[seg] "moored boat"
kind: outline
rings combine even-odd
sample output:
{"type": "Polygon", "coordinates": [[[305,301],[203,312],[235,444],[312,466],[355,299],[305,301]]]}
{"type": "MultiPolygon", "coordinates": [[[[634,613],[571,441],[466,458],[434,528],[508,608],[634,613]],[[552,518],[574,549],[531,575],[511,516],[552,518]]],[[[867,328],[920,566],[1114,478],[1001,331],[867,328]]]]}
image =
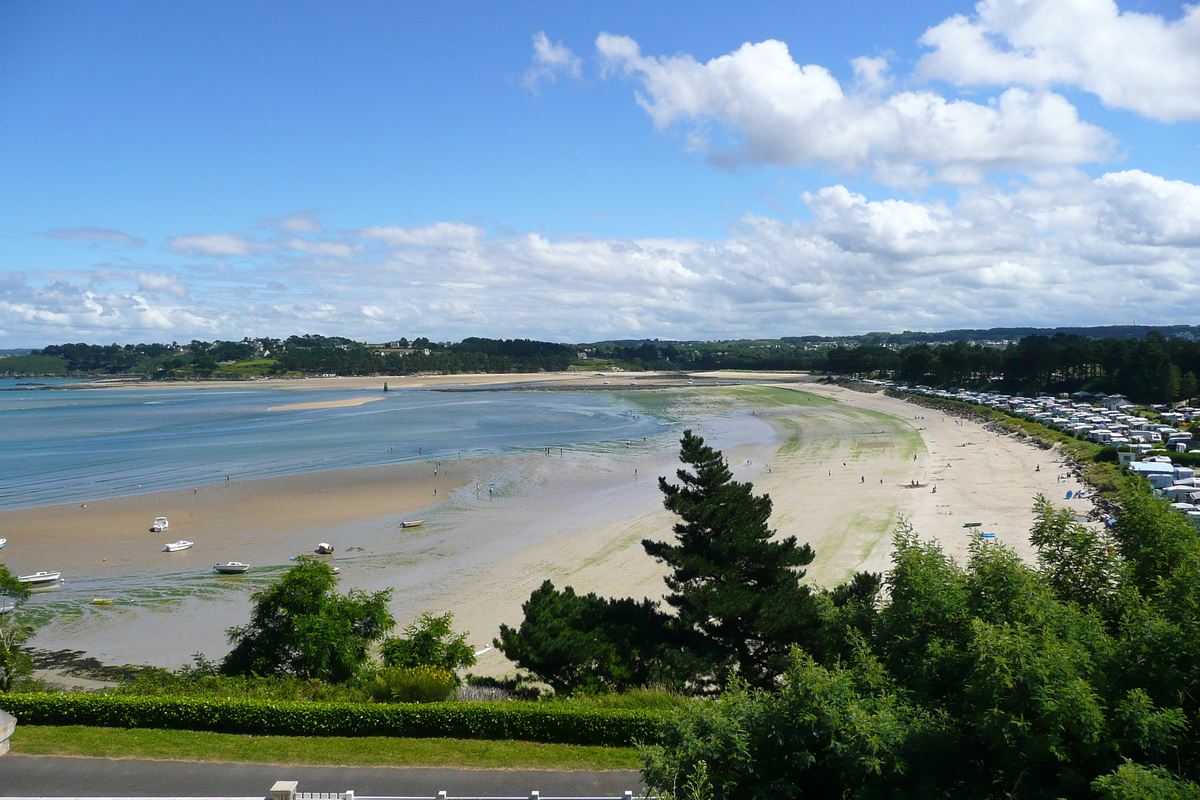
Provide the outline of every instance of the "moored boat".
{"type": "Polygon", "coordinates": [[[0,538],[0,548],[3,548],[7,541],[7,539],[5,538],[0,538]]]}
{"type": "Polygon", "coordinates": [[[114,601],[113,602],[113,598],[95,598],[91,601],[93,605],[112,605],[114,601]]]}
{"type": "Polygon", "coordinates": [[[401,523],[401,527],[406,528],[422,526],[426,520],[421,519],[417,520],[403,521],[401,523]]]}
{"type": "Polygon", "coordinates": [[[315,551],[316,553],[324,555],[332,554],[334,552],[334,548],[332,544],[321,542],[323,543],[319,543],[315,551]]]}
{"type": "Polygon", "coordinates": [[[150,529],[153,532],[162,532],[167,530],[169,526],[169,523],[166,517],[159,516],[155,519],[150,529]]]}
{"type": "Polygon", "coordinates": [[[250,569],[250,565],[240,562],[232,561],[225,564],[218,564],[214,565],[213,569],[220,574],[244,574],[250,569]]]}
{"type": "Polygon", "coordinates": [[[59,582],[61,579],[61,571],[40,571],[28,575],[18,576],[17,580],[22,583],[30,584],[32,586],[41,586],[59,582]]]}
{"type": "Polygon", "coordinates": [[[177,552],[191,548],[194,544],[194,542],[186,540],[180,540],[173,543],[164,544],[163,552],[177,552]]]}

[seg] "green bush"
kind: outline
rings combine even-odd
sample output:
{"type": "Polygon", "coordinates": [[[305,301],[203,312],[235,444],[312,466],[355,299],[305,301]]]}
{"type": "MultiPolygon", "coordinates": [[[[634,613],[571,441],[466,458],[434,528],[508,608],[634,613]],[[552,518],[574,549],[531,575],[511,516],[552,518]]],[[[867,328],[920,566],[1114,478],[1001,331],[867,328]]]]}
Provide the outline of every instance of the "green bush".
{"type": "Polygon", "coordinates": [[[160,728],[265,735],[442,737],[488,739],[508,739],[582,745],[623,746],[654,740],[661,714],[643,710],[611,709],[565,709],[539,703],[478,703],[376,704],[333,702],[293,702],[220,698],[138,697],[98,694],[0,694],[0,706],[28,725],[82,725],[127,728],[160,728]]]}
{"type": "Polygon", "coordinates": [[[639,688],[621,692],[613,692],[594,694],[579,694],[566,698],[555,697],[544,702],[553,706],[578,709],[588,708],[617,709],[636,709],[663,712],[679,711],[700,702],[696,698],[670,691],[658,689],[639,688]]]}
{"type": "Polygon", "coordinates": [[[378,671],[368,686],[371,696],[379,702],[427,703],[447,701],[457,688],[458,682],[453,672],[431,665],[423,665],[415,667],[386,667],[378,671]]]}
{"type": "Polygon", "coordinates": [[[366,702],[372,697],[365,688],[357,684],[330,684],[315,680],[284,676],[226,676],[211,674],[199,674],[185,667],[179,674],[158,668],[147,669],[132,680],[124,681],[107,692],[114,694],[137,696],[176,696],[292,701],[321,701],[366,702]]]}

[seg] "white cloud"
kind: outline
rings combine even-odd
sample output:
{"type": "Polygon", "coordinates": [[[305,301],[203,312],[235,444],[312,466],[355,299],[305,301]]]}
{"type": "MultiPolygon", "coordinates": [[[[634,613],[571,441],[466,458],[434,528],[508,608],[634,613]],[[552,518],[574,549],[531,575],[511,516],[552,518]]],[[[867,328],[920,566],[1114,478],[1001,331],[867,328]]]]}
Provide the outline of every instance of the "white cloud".
{"type": "Polygon", "coordinates": [[[276,221],[276,225],[283,230],[292,233],[318,233],[323,231],[323,226],[312,212],[298,212],[276,221]]]}
{"type": "Polygon", "coordinates": [[[404,334],[454,340],[468,335],[528,337],[574,341],[634,335],[686,338],[1018,325],[1097,324],[1153,319],[1163,323],[1192,322],[1200,315],[1200,186],[1135,170],[1115,171],[1094,179],[1077,170],[1057,170],[1006,191],[986,183],[964,190],[957,201],[877,199],[836,184],[802,195],[812,219],[800,222],[745,215],[727,237],[716,239],[553,238],[536,233],[486,236],[482,229],[459,221],[417,227],[377,227],[326,236],[354,258],[296,258],[291,246],[273,246],[225,263],[224,269],[189,271],[186,306],[177,300],[186,288],[168,273],[96,269],[0,276],[0,325],[14,345],[60,340],[162,340],[312,332],[378,339],[404,334]]]}
{"type": "Polygon", "coordinates": [[[1168,22],[1161,16],[1130,11],[1121,12],[1113,0],[984,0],[976,4],[974,17],[955,15],[925,32],[920,41],[935,50],[923,56],[916,67],[919,78],[944,80],[956,86],[1000,86],[1016,84],[1034,87],[1075,86],[1098,96],[1105,104],[1165,122],[1200,119],[1200,5],[1184,5],[1181,19],[1168,22]]]}
{"type": "Polygon", "coordinates": [[[90,242],[94,245],[105,243],[118,243],[130,248],[140,248],[146,244],[146,240],[132,236],[116,229],[112,229],[93,227],[74,227],[49,230],[37,235],[47,238],[71,241],[85,241],[90,242]]]}
{"type": "Polygon", "coordinates": [[[1096,183],[1104,198],[1105,210],[1098,223],[1108,230],[1114,238],[1127,243],[1162,246],[1167,245],[1200,248],[1200,186],[1180,181],[1171,181],[1137,170],[1103,175],[1096,183]]]}
{"type": "Polygon", "coordinates": [[[582,60],[561,42],[552,43],[543,30],[533,35],[533,64],[523,75],[522,82],[525,87],[535,93],[539,91],[541,82],[546,81],[555,82],[559,73],[580,79],[582,72],[582,60]]]}
{"type": "MultiPolygon", "coordinates": [[[[892,185],[921,185],[932,177],[950,184],[969,185],[998,170],[1024,171],[1107,159],[1112,153],[1112,140],[1104,131],[1079,119],[1076,109],[1060,95],[1012,87],[988,104],[948,99],[929,91],[905,91],[882,97],[870,93],[848,94],[824,66],[796,64],[784,42],[747,43],[734,52],[702,64],[687,54],[665,57],[643,56],[635,40],[601,33],[595,44],[607,67],[639,80],[643,88],[637,99],[659,129],[682,124],[693,147],[705,151],[714,162],[724,164],[765,163],[783,166],[820,165],[848,173],[871,169],[876,179],[892,185]],[[711,124],[721,125],[737,143],[723,147],[712,142],[711,124]]],[[[878,92],[884,78],[880,62],[858,61],[859,78],[878,92]]]]}
{"type": "Polygon", "coordinates": [[[868,203],[864,196],[850,192],[841,185],[821,189],[818,193],[804,193],[803,198],[813,212],[822,236],[840,245],[850,245],[874,252],[897,256],[910,254],[938,247],[950,227],[949,212],[943,207],[892,199],[868,203]]]}
{"type": "Polygon", "coordinates": [[[23,275],[12,275],[0,285],[0,318],[9,329],[12,336],[21,336],[23,341],[46,344],[79,339],[96,341],[133,340],[160,340],[174,338],[180,332],[196,335],[209,334],[230,322],[227,314],[196,313],[190,308],[155,303],[136,291],[102,292],[64,280],[54,280],[41,285],[31,282],[23,275]]]}
{"type": "Polygon", "coordinates": [[[361,236],[393,246],[415,246],[435,248],[463,248],[472,246],[486,235],[484,230],[466,223],[452,222],[440,222],[432,225],[415,228],[405,228],[396,226],[368,227],[359,232],[361,236]]]}
{"type": "Polygon", "coordinates": [[[282,246],[315,256],[346,259],[354,257],[355,247],[351,244],[344,241],[332,240],[309,240],[296,238],[285,241],[282,246]]]}
{"type": "Polygon", "coordinates": [[[139,290],[147,293],[170,294],[182,299],[187,295],[188,289],[179,281],[177,277],[158,273],[140,272],[137,276],[139,290]]]}
{"type": "Polygon", "coordinates": [[[179,253],[192,256],[211,256],[216,257],[247,256],[263,249],[265,245],[234,233],[216,233],[214,234],[196,234],[168,237],[167,242],[169,247],[179,253]]]}
{"type": "Polygon", "coordinates": [[[863,57],[853,58],[851,62],[856,78],[856,85],[860,91],[870,94],[882,94],[891,87],[892,80],[889,74],[890,66],[886,58],[880,57],[863,57]]]}

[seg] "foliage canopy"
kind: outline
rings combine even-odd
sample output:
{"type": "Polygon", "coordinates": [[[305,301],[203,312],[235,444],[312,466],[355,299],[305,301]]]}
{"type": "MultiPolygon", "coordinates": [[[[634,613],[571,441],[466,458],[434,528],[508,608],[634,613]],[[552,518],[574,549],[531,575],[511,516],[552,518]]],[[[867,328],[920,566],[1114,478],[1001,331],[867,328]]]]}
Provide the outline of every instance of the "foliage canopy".
{"type": "Polygon", "coordinates": [[[255,594],[251,619],[246,625],[230,628],[227,633],[233,648],[222,662],[221,671],[228,675],[288,675],[337,683],[352,679],[368,661],[370,647],[393,627],[394,621],[388,609],[391,589],[369,594],[356,589],[342,596],[336,590],[336,579],[329,565],[308,558],[303,558],[268,588],[255,594]]]}

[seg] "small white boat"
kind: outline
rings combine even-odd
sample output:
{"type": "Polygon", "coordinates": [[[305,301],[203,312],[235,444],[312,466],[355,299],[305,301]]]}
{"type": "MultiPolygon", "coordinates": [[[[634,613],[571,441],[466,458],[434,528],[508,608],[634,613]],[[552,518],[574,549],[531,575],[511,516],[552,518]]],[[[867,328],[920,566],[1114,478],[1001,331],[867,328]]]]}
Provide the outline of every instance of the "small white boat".
{"type": "Polygon", "coordinates": [[[250,569],[250,565],[240,562],[232,561],[225,564],[218,564],[214,565],[213,569],[220,574],[244,574],[250,569]]]}
{"type": "Polygon", "coordinates": [[[2,596],[0,596],[0,616],[12,613],[16,608],[16,602],[10,598],[2,596]]]}
{"type": "Polygon", "coordinates": [[[30,575],[18,576],[17,580],[22,583],[26,583],[35,586],[41,586],[59,582],[61,579],[61,571],[39,571],[30,575]]]}
{"type": "Polygon", "coordinates": [[[422,526],[426,520],[422,519],[421,520],[417,520],[401,521],[401,528],[406,528],[422,526]]]}
{"type": "Polygon", "coordinates": [[[332,544],[322,542],[318,544],[315,552],[319,554],[326,555],[334,553],[334,548],[332,544]]]}
{"type": "Polygon", "coordinates": [[[194,544],[194,542],[186,540],[180,540],[173,543],[164,544],[163,552],[177,552],[191,548],[194,544]]]}
{"type": "Polygon", "coordinates": [[[169,523],[166,517],[159,516],[155,519],[150,529],[153,532],[162,532],[167,530],[169,526],[169,523]]]}
{"type": "Polygon", "coordinates": [[[7,541],[7,539],[5,538],[0,538],[0,548],[3,548],[7,541]]]}

